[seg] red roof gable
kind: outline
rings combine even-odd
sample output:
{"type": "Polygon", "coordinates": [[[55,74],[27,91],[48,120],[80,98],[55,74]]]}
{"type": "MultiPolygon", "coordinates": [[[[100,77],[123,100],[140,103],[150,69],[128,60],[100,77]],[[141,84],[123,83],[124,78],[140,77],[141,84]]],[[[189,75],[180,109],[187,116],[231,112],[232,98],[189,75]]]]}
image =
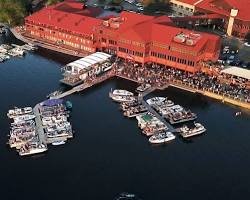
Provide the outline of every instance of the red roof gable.
{"type": "Polygon", "coordinates": [[[82,6],[80,10],[80,6],[83,4],[77,3],[68,3],[63,2],[43,9],[35,13],[30,16],[26,17],[26,20],[31,21],[35,23],[39,23],[53,26],[78,33],[91,34],[93,33],[93,27],[99,25],[102,21],[103,20],[83,15],[85,14],[83,13],[91,13],[91,9],[85,8],[82,12],[82,6]]]}
{"type": "Polygon", "coordinates": [[[225,16],[229,16],[230,14],[230,10],[233,9],[233,8],[238,10],[238,14],[235,19],[239,19],[245,21],[250,21],[250,11],[249,13],[250,1],[248,0],[204,0],[202,1],[196,5],[199,9],[200,8],[213,12],[224,15],[225,16]]]}

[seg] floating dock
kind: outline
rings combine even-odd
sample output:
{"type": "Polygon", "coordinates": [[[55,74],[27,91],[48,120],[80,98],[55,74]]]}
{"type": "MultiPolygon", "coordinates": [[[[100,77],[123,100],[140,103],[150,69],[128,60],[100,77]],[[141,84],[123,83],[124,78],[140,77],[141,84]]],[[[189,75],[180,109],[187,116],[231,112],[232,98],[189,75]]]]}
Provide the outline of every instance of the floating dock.
{"type": "Polygon", "coordinates": [[[68,121],[69,112],[67,109],[67,105],[63,104],[63,100],[58,99],[56,100],[47,100],[43,102],[38,104],[32,109],[31,107],[19,108],[14,108],[7,113],[8,117],[14,121],[11,125],[10,137],[8,143],[11,148],[15,147],[21,156],[27,155],[31,155],[44,152],[48,150],[47,144],[55,143],[55,145],[62,144],[68,139],[73,137],[72,125],[68,121]]]}

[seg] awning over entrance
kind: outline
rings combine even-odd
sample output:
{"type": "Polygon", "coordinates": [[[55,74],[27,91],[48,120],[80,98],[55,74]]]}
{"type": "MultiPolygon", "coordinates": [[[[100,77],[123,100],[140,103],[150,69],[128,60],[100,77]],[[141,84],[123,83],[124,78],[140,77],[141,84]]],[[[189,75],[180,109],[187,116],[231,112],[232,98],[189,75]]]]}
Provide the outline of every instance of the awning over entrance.
{"type": "Polygon", "coordinates": [[[250,70],[237,67],[231,67],[227,68],[221,71],[223,73],[228,74],[239,77],[244,78],[250,80],[250,70]]]}
{"type": "Polygon", "coordinates": [[[86,70],[92,66],[98,64],[98,63],[102,63],[110,59],[111,55],[110,55],[106,53],[101,52],[97,52],[90,55],[67,64],[67,66],[69,66],[73,68],[78,68],[78,70],[86,70]]]}

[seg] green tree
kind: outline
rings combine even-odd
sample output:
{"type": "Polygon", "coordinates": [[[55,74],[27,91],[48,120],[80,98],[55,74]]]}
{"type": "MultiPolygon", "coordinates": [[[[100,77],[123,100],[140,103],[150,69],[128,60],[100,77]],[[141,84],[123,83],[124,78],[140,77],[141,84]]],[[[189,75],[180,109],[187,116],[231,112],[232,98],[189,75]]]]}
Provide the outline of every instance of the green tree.
{"type": "Polygon", "coordinates": [[[45,4],[49,5],[54,4],[59,2],[63,2],[65,0],[47,0],[47,3],[45,4]]]}
{"type": "Polygon", "coordinates": [[[250,44],[250,31],[246,34],[245,39],[248,44],[250,44]]]}
{"type": "Polygon", "coordinates": [[[23,22],[24,18],[26,15],[26,10],[25,8],[27,1],[23,0],[1,0],[0,3],[0,22],[5,23],[6,23],[12,26],[20,24],[23,22]]]}

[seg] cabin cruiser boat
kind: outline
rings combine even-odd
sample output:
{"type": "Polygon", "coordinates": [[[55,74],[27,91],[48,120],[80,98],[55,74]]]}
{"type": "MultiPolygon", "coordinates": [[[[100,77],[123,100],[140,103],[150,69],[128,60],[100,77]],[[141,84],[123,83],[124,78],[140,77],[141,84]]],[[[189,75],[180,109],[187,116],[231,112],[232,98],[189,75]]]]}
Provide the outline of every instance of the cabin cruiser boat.
{"type": "Polygon", "coordinates": [[[52,145],[56,146],[65,144],[65,141],[55,141],[57,142],[53,142],[52,145]]]}
{"type": "Polygon", "coordinates": [[[120,102],[120,103],[125,102],[133,102],[137,100],[135,96],[128,96],[118,95],[120,96],[116,95],[112,95],[109,97],[111,97],[113,101],[120,102]]]}
{"type": "Polygon", "coordinates": [[[161,125],[162,125],[162,122],[156,117],[152,114],[148,112],[148,113],[136,116],[136,120],[137,118],[139,128],[143,129],[147,126],[155,126],[156,124],[161,125]]]}
{"type": "Polygon", "coordinates": [[[8,52],[9,55],[14,56],[23,56],[25,51],[22,49],[18,47],[16,47],[14,48],[9,51],[8,52]]]}
{"type": "Polygon", "coordinates": [[[124,113],[124,116],[130,117],[134,117],[141,114],[147,113],[148,111],[146,107],[142,105],[138,105],[138,106],[128,108],[124,113]]]}
{"type": "Polygon", "coordinates": [[[154,98],[147,99],[146,102],[150,105],[158,105],[158,106],[163,104],[166,99],[165,97],[152,97],[154,98]]]}
{"type": "Polygon", "coordinates": [[[149,125],[151,124],[148,125],[142,130],[143,134],[147,135],[145,136],[150,136],[155,134],[156,133],[166,131],[168,130],[168,127],[163,123],[158,123],[160,124],[149,125]]]}
{"type": "Polygon", "coordinates": [[[32,107],[25,107],[23,108],[15,108],[8,111],[7,115],[9,118],[13,118],[20,115],[30,114],[34,112],[33,111],[32,107]]]}
{"type": "Polygon", "coordinates": [[[160,133],[157,133],[153,135],[149,138],[149,142],[153,144],[158,144],[167,142],[175,139],[175,135],[173,133],[169,132],[164,132],[160,133]]]}
{"type": "Polygon", "coordinates": [[[28,115],[23,115],[15,117],[14,118],[14,123],[22,123],[24,121],[28,121],[35,118],[36,116],[35,115],[27,114],[28,115]]]}
{"type": "Polygon", "coordinates": [[[48,95],[47,94],[47,98],[49,98],[57,96],[63,93],[61,92],[63,91],[56,90],[58,91],[55,91],[51,93],[48,95]]]}
{"type": "Polygon", "coordinates": [[[182,106],[178,105],[174,105],[169,107],[162,106],[155,109],[161,114],[161,115],[166,116],[170,114],[176,113],[179,112],[183,112],[184,110],[184,108],[182,106]]]}
{"type": "Polygon", "coordinates": [[[194,126],[194,128],[190,128],[185,125],[184,126],[180,128],[180,134],[185,138],[201,134],[205,132],[206,130],[204,126],[202,124],[198,123],[194,123],[195,128],[194,126]]]}
{"type": "Polygon", "coordinates": [[[24,145],[20,148],[19,155],[23,156],[35,154],[41,153],[47,151],[47,147],[43,144],[33,143],[28,143],[24,145]]]}
{"type": "Polygon", "coordinates": [[[1,46],[0,47],[0,53],[6,54],[8,51],[8,50],[1,46]]]}
{"type": "Polygon", "coordinates": [[[176,124],[185,122],[192,121],[196,119],[197,119],[197,115],[196,114],[191,112],[192,111],[181,111],[183,112],[178,112],[170,114],[166,117],[169,121],[172,124],[176,124]]]}
{"type": "Polygon", "coordinates": [[[28,51],[32,51],[37,49],[38,48],[34,45],[30,43],[28,44],[22,45],[21,48],[28,51]]]}
{"type": "Polygon", "coordinates": [[[150,84],[143,84],[139,86],[139,88],[138,86],[136,90],[139,92],[143,92],[149,89],[151,86],[150,84]]]}
{"type": "Polygon", "coordinates": [[[47,132],[47,137],[49,138],[53,138],[66,137],[66,138],[71,134],[65,130],[63,131],[59,131],[47,132]]]}
{"type": "Polygon", "coordinates": [[[32,120],[28,120],[30,121],[22,121],[15,123],[11,123],[11,127],[14,129],[15,128],[20,128],[24,127],[28,126],[26,127],[31,126],[35,126],[35,122],[32,120]]]}
{"type": "Polygon", "coordinates": [[[3,62],[4,61],[10,59],[10,56],[3,53],[0,53],[0,60],[1,58],[3,62]]]}
{"type": "Polygon", "coordinates": [[[116,89],[112,91],[109,93],[113,95],[111,96],[134,96],[134,94],[133,93],[126,90],[116,89]]]}
{"type": "Polygon", "coordinates": [[[1,43],[0,48],[5,48],[3,49],[9,50],[13,48],[13,47],[7,44],[2,44],[1,43]]]}
{"type": "Polygon", "coordinates": [[[136,101],[130,102],[122,102],[120,105],[121,109],[124,111],[133,106],[137,106],[142,104],[138,102],[138,98],[136,101]]]}

